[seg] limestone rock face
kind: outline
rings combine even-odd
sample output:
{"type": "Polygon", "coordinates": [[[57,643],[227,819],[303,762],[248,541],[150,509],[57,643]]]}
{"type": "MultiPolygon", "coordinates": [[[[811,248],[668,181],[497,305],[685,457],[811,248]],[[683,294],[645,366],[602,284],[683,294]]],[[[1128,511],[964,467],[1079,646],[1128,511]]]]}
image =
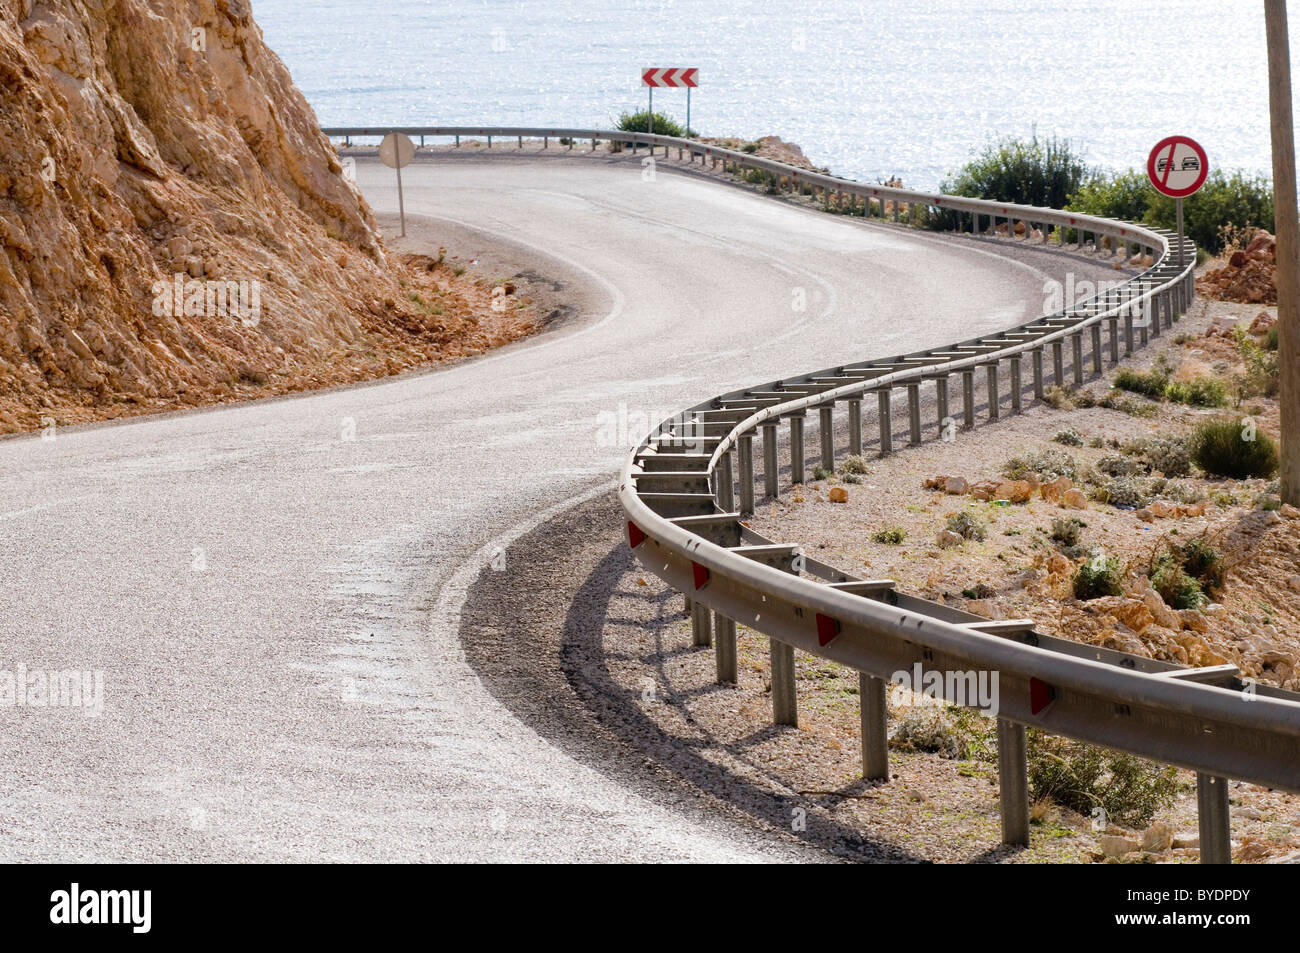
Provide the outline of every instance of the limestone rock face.
{"type": "MultiPolygon", "coordinates": [[[[0,432],[39,426],[42,411],[137,402],[161,406],[183,394],[211,393],[242,379],[321,363],[364,334],[382,337],[410,334],[411,313],[387,259],[373,218],[280,59],[265,46],[245,0],[0,0],[0,432]]],[[[426,320],[421,332],[444,331],[426,320]]]]}

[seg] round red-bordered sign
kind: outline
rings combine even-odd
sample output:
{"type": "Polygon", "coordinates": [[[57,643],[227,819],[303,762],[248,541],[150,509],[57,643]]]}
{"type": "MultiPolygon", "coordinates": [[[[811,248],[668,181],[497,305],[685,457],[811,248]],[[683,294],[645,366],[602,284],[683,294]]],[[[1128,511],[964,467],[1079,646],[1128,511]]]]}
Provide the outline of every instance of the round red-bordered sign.
{"type": "Polygon", "coordinates": [[[1204,184],[1208,173],[1208,158],[1204,149],[1188,136],[1174,135],[1158,142],[1149,155],[1147,165],[1148,177],[1157,190],[1170,197],[1181,198],[1193,194],[1204,184]]]}

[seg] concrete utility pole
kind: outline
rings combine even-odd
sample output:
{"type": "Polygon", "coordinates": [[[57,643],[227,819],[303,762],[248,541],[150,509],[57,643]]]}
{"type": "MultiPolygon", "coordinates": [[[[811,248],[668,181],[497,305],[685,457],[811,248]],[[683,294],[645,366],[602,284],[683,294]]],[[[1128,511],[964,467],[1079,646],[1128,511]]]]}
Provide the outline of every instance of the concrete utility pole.
{"type": "Polygon", "coordinates": [[[1285,0],[1265,0],[1265,12],[1268,61],[1276,240],[1276,282],[1278,299],[1281,435],[1281,500],[1300,507],[1300,228],[1298,224],[1294,136],[1286,7],[1285,0]]]}

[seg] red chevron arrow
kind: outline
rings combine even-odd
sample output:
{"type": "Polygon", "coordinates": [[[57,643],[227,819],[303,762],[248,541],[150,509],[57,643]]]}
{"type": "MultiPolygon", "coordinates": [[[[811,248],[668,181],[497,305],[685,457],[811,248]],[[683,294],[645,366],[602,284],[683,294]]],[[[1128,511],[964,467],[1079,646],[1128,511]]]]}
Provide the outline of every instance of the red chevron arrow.
{"type": "Polygon", "coordinates": [[[698,87],[698,68],[645,68],[642,73],[643,86],[660,87],[698,87]]]}
{"type": "Polygon", "coordinates": [[[682,85],[692,87],[697,87],[698,83],[697,76],[698,72],[698,68],[689,68],[682,71],[682,85]]]}

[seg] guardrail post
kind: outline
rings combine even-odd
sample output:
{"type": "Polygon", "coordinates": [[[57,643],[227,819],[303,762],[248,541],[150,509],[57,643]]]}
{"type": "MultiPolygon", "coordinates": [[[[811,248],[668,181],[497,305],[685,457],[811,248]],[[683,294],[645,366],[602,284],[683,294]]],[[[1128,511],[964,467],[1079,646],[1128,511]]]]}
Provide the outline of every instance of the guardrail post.
{"type": "Polygon", "coordinates": [[[722,454],[719,459],[717,474],[717,492],[718,502],[724,512],[731,512],[734,508],[734,486],[731,453],[729,451],[722,454]]]}
{"type": "Polygon", "coordinates": [[[847,401],[848,406],[849,450],[850,455],[860,456],[862,452],[861,411],[861,398],[852,398],[847,401]]]}
{"type": "MultiPolygon", "coordinates": [[[[1159,320],[1154,308],[1155,303],[1153,297],[1138,303],[1140,320],[1140,325],[1143,329],[1144,344],[1148,327],[1153,337],[1160,337],[1162,332],[1159,320]]],[[[1138,294],[1133,297],[1140,297],[1142,288],[1138,287],[1138,294]]]]}
{"type": "Polygon", "coordinates": [[[779,474],[777,450],[778,424],[776,420],[761,423],[763,438],[765,496],[775,499],[779,492],[778,478],[779,474]]]}
{"type": "Polygon", "coordinates": [[[895,223],[899,223],[900,210],[899,206],[900,204],[896,198],[893,207],[893,220],[895,223]]]}
{"type": "Polygon", "coordinates": [[[948,375],[945,374],[935,377],[936,396],[938,424],[941,440],[950,417],[948,387],[949,383],[948,375]]]}
{"type": "Polygon", "coordinates": [[[827,405],[819,408],[819,432],[821,455],[821,465],[823,469],[834,472],[834,455],[833,406],[827,405]]]}
{"type": "Polygon", "coordinates": [[[1166,328],[1172,328],[1173,324],[1172,307],[1172,301],[1170,293],[1166,291],[1159,296],[1160,300],[1160,311],[1163,312],[1166,328]]]}
{"type": "Polygon", "coordinates": [[[1134,323],[1132,313],[1126,313],[1123,315],[1124,327],[1124,347],[1126,356],[1133,354],[1134,350],[1134,323]]]}
{"type": "Polygon", "coordinates": [[[1064,382],[1063,359],[1063,343],[1059,338],[1051,342],[1052,350],[1054,383],[1058,387],[1063,386],[1064,382]]]}
{"type": "Polygon", "coordinates": [[[1013,414],[1019,414],[1022,409],[1022,401],[1021,394],[1022,388],[1021,357],[1018,353],[1009,357],[1011,392],[1011,408],[1013,414]]]}
{"type": "Polygon", "coordinates": [[[987,384],[989,404],[989,420],[998,420],[1000,416],[999,391],[999,383],[998,379],[999,369],[998,362],[994,361],[986,365],[987,384]]]}
{"type": "Polygon", "coordinates": [[[1228,782],[1225,778],[1197,772],[1197,792],[1200,862],[1204,864],[1231,864],[1230,822],[1228,782]]]}
{"type": "MultiPolygon", "coordinates": [[[[543,137],[543,141],[544,143],[543,148],[546,149],[549,147],[549,135],[543,137]]],[[[635,153],[635,141],[634,143],[634,155],[635,153]]]]}
{"type": "Polygon", "coordinates": [[[886,682],[882,679],[859,672],[862,761],[864,780],[888,780],[887,713],[886,682]]]}
{"type": "Polygon", "coordinates": [[[457,133],[457,135],[455,135],[455,147],[458,148],[460,147],[460,137],[457,133]]]}
{"type": "Polygon", "coordinates": [[[709,647],[712,643],[711,622],[712,612],[704,603],[692,600],[691,610],[693,645],[697,647],[709,647]]]}
{"type": "Polygon", "coordinates": [[[1029,846],[1029,816],[1026,735],[1023,725],[999,718],[997,722],[997,741],[1002,833],[1003,845],[1029,846]]]}
{"type": "Polygon", "coordinates": [[[487,147],[490,148],[492,147],[492,138],[494,138],[490,135],[488,136],[487,137],[487,147]]]}
{"type": "Polygon", "coordinates": [[[1107,318],[1109,337],[1110,362],[1113,366],[1119,362],[1119,356],[1118,341],[1119,337],[1118,328],[1118,316],[1111,316],[1107,318]]]}
{"type": "Polygon", "coordinates": [[[805,482],[804,424],[803,411],[796,415],[790,417],[791,471],[791,484],[801,484],[805,482]]]}
{"type": "Polygon", "coordinates": [[[920,384],[919,381],[906,383],[908,400],[909,418],[909,444],[913,446],[921,445],[922,439],[922,431],[919,390],[920,384]]]}
{"type": "Polygon", "coordinates": [[[798,723],[795,681],[794,649],[791,645],[770,638],[771,678],[771,687],[774,724],[796,727],[798,723]]]}
{"type": "Polygon", "coordinates": [[[1101,334],[1101,327],[1100,323],[1094,323],[1090,328],[1092,366],[1094,372],[1101,373],[1103,369],[1101,347],[1102,349],[1101,334]]]}
{"type": "Polygon", "coordinates": [[[879,427],[880,433],[880,456],[886,456],[892,452],[891,388],[886,387],[877,390],[879,427]]]}
{"type": "Polygon", "coordinates": [[[714,617],[716,636],[715,658],[717,683],[737,683],[737,637],[735,621],[715,612],[714,617]]]}
{"type": "Polygon", "coordinates": [[[1082,385],[1083,381],[1083,366],[1082,331],[1071,334],[1072,351],[1073,379],[1076,386],[1082,385]]]}
{"type": "Polygon", "coordinates": [[[738,470],[740,493],[740,512],[745,515],[754,513],[754,482],[753,433],[740,434],[737,442],[738,470]]]}
{"type": "Polygon", "coordinates": [[[964,408],[964,428],[970,430],[975,426],[974,370],[969,368],[961,370],[964,408]]]}
{"type": "Polygon", "coordinates": [[[522,135],[521,135],[517,137],[517,147],[522,150],[522,135]]]}
{"type": "Polygon", "coordinates": [[[1040,401],[1044,399],[1043,349],[1039,347],[1031,349],[1031,358],[1033,385],[1035,398],[1040,401]]]}

